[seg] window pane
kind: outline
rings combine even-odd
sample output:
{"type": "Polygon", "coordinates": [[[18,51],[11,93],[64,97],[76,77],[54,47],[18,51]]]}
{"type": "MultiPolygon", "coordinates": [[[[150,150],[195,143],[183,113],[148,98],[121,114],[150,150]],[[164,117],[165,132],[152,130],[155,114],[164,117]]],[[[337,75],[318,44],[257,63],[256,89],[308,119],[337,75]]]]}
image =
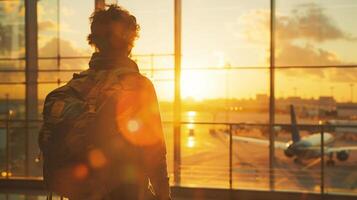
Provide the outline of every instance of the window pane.
{"type": "Polygon", "coordinates": [[[315,65],[321,66],[332,65],[342,65],[357,64],[357,59],[354,53],[357,49],[357,31],[354,20],[357,16],[355,9],[357,2],[353,0],[345,0],[341,1],[337,0],[323,1],[325,0],[312,1],[308,0],[296,1],[285,1],[281,0],[277,2],[276,15],[276,38],[277,42],[276,47],[276,63],[280,66],[299,66],[304,65],[308,66],[315,65]]]}
{"type": "Polygon", "coordinates": [[[89,19],[90,15],[94,10],[94,1],[82,0],[78,0],[74,1],[70,0],[61,0],[59,9],[60,15],[60,55],[65,57],[67,56],[71,57],[76,56],[90,56],[92,51],[90,47],[87,42],[87,37],[90,32],[89,19]]]}
{"type": "Polygon", "coordinates": [[[1,81],[0,82],[1,84],[16,83],[25,83],[25,76],[23,72],[0,72],[0,77],[1,81]]]}
{"type": "MultiPolygon", "coordinates": [[[[357,146],[357,133],[356,135],[357,125],[356,120],[330,120],[328,124],[335,125],[339,125],[339,127],[332,127],[328,129],[336,138],[334,143],[334,147],[341,149],[332,154],[331,153],[332,166],[330,163],[325,169],[325,186],[327,193],[334,193],[351,194],[356,195],[355,183],[354,174],[356,173],[357,161],[357,155],[356,151],[349,151],[348,148],[355,147],[357,146]],[[350,126],[352,125],[356,127],[342,127],[345,126],[350,126]]],[[[356,105],[350,105],[349,112],[353,111],[356,116],[356,105]]],[[[340,105],[338,108],[338,113],[345,112],[346,110],[344,106],[340,105]]],[[[328,155],[326,159],[326,164],[328,164],[330,158],[328,155]]]]}
{"type": "Polygon", "coordinates": [[[269,1],[265,0],[222,1],[218,2],[214,0],[204,1],[195,0],[193,1],[184,1],[182,5],[182,28],[183,68],[210,67],[248,66],[266,66],[267,62],[269,46],[269,32],[266,28],[269,24],[269,1]]]}
{"type": "Polygon", "coordinates": [[[337,117],[336,107],[339,103],[356,102],[357,98],[353,96],[357,93],[357,87],[355,87],[357,80],[355,74],[357,74],[357,68],[328,68],[324,69],[285,69],[277,70],[276,79],[276,112],[276,123],[290,123],[289,105],[294,104],[297,114],[303,117],[301,123],[309,123],[318,124],[319,120],[324,120],[337,117]]]}
{"type": "MultiPolygon", "coordinates": [[[[267,124],[255,125],[248,124],[246,125],[236,125],[231,127],[232,135],[232,163],[233,187],[236,189],[262,189],[266,190],[269,189],[269,182],[270,178],[269,169],[269,129],[267,124]]],[[[227,130],[217,130],[216,135],[226,140],[230,139],[227,130]]]]}
{"type": "Polygon", "coordinates": [[[24,13],[25,15],[24,1],[0,1],[0,58],[17,58],[24,57],[25,51],[25,44],[24,21],[24,13]]]}
{"type": "Polygon", "coordinates": [[[19,60],[15,59],[15,60],[10,59],[8,60],[0,60],[0,70],[2,71],[4,71],[9,70],[7,71],[16,70],[24,70],[25,68],[25,60],[19,60]]]}
{"type": "Polygon", "coordinates": [[[65,57],[88,56],[91,54],[91,50],[86,40],[88,34],[90,29],[89,22],[89,16],[94,10],[94,1],[90,2],[83,0],[78,1],[62,0],[51,0],[47,1],[40,1],[38,4],[38,13],[39,35],[39,57],[56,57],[59,55],[65,57]]]}
{"type": "Polygon", "coordinates": [[[202,117],[202,113],[192,111],[188,112],[184,112],[182,116],[189,118],[190,123],[181,126],[181,185],[185,186],[223,188],[229,188],[229,144],[224,134],[220,135],[216,135],[211,130],[227,130],[227,126],[221,125],[205,125],[195,124],[197,118],[202,117]]]}
{"type": "MultiPolygon", "coordinates": [[[[304,151],[304,146],[299,151],[298,147],[293,150],[286,150],[287,145],[291,145],[290,141],[291,141],[293,136],[292,129],[293,129],[291,125],[275,127],[275,135],[276,140],[275,144],[276,148],[275,152],[275,188],[278,190],[291,190],[299,192],[320,192],[321,186],[321,166],[320,157],[321,153],[319,145],[316,149],[304,151]]],[[[297,125],[302,141],[304,137],[312,137],[320,139],[319,127],[315,126],[306,127],[297,125]]],[[[297,121],[301,121],[300,116],[297,121]]],[[[302,142],[303,144],[307,142],[302,142]]]]}
{"type": "MultiPolygon", "coordinates": [[[[309,127],[303,127],[304,124],[316,125],[320,123],[331,125],[352,125],[356,124],[357,109],[356,104],[357,99],[353,96],[357,93],[357,89],[355,86],[357,82],[356,76],[357,72],[357,68],[331,68],[315,69],[298,68],[294,69],[277,69],[276,84],[277,97],[276,102],[276,111],[275,116],[277,123],[284,123],[288,125],[276,128],[279,130],[276,134],[276,140],[286,142],[292,139],[293,123],[291,117],[290,105],[293,105],[296,114],[299,131],[301,138],[316,134],[320,136],[321,129],[317,126],[309,127]]],[[[334,192],[353,192],[353,184],[347,177],[352,176],[353,172],[352,168],[356,167],[356,155],[354,151],[349,151],[346,149],[356,146],[356,138],[354,137],[356,128],[352,127],[327,127],[325,131],[331,135],[333,143],[325,147],[326,152],[333,148],[341,149],[325,155],[325,187],[327,191],[334,192]],[[333,162],[337,166],[331,166],[333,162]]],[[[292,173],[289,180],[277,180],[280,184],[280,189],[299,189],[304,190],[319,191],[316,185],[319,181],[320,177],[318,174],[321,166],[320,157],[321,153],[317,149],[314,154],[311,149],[309,158],[304,157],[301,159],[293,155],[290,160],[284,151],[277,151],[277,159],[281,160],[277,170],[286,175],[292,172],[300,176],[294,176],[292,173]],[[298,164],[293,164],[294,159],[298,164]]],[[[320,149],[320,144],[315,146],[320,149]]]]}
{"type": "Polygon", "coordinates": [[[38,56],[41,57],[56,57],[58,53],[58,32],[59,28],[58,23],[58,13],[57,0],[47,0],[45,1],[38,1],[37,6],[38,13],[37,17],[38,23],[38,49],[39,47],[38,56]]]}
{"type": "Polygon", "coordinates": [[[59,59],[39,59],[39,69],[42,70],[71,70],[82,71],[88,69],[89,66],[88,65],[90,58],[83,58],[79,57],[81,58],[68,58],[64,59],[64,58],[57,60],[59,59]]]}
{"type": "Polygon", "coordinates": [[[21,84],[0,84],[0,107],[0,111],[1,119],[7,119],[6,115],[8,110],[11,110],[11,118],[16,119],[22,118],[22,120],[25,116],[25,86],[21,84]]]}
{"type": "Polygon", "coordinates": [[[159,0],[155,0],[148,2],[144,2],[140,0],[125,0],[117,2],[125,8],[135,16],[141,28],[140,31],[140,38],[136,42],[136,44],[133,50],[133,54],[167,54],[173,52],[173,1],[159,0]]]}

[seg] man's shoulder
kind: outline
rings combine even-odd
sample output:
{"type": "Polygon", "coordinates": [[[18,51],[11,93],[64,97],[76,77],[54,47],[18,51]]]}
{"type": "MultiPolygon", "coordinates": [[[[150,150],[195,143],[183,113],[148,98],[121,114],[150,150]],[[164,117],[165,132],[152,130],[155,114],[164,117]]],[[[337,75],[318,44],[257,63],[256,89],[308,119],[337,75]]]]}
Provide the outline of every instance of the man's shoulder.
{"type": "Polygon", "coordinates": [[[131,73],[123,75],[120,81],[120,84],[126,88],[128,87],[141,89],[149,87],[152,87],[153,85],[150,79],[143,75],[139,73],[131,73]]]}

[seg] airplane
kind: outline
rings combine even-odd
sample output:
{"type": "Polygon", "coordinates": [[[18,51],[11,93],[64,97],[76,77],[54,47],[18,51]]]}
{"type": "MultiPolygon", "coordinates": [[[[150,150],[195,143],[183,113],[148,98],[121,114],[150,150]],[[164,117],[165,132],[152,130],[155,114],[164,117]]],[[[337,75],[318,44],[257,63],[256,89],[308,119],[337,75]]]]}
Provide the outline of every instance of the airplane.
{"type": "MultiPolygon", "coordinates": [[[[301,138],[298,127],[295,113],[293,105],[290,105],[291,125],[291,132],[292,140],[288,142],[275,141],[274,145],[276,149],[282,149],[286,157],[293,158],[295,163],[300,163],[304,160],[312,159],[321,157],[321,133],[315,133],[301,138]]],[[[326,163],[328,166],[332,166],[336,163],[333,159],[333,154],[336,154],[336,158],[340,161],[345,161],[348,159],[350,151],[357,150],[357,146],[333,147],[331,146],[335,140],[335,137],[330,133],[324,131],[324,142],[323,140],[324,148],[324,154],[329,157],[326,163]]],[[[251,143],[269,146],[269,140],[259,139],[240,136],[233,135],[232,138],[234,141],[247,143],[251,143]]]]}

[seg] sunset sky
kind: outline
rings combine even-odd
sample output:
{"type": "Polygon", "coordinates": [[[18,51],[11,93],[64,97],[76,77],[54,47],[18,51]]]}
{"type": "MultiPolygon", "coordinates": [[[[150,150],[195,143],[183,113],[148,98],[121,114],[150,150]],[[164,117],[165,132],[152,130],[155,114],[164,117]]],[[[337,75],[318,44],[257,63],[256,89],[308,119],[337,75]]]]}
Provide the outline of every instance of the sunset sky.
{"type": "MultiPolygon", "coordinates": [[[[245,0],[241,1],[231,0],[183,0],[182,18],[182,67],[187,69],[182,71],[182,92],[183,98],[191,97],[197,100],[208,98],[252,98],[258,93],[269,93],[269,74],[267,69],[253,70],[242,69],[220,70],[224,67],[267,67],[269,63],[269,0],[245,0]],[[209,70],[202,70],[202,68],[212,68],[209,70]],[[197,70],[186,70],[193,67],[197,70]]],[[[351,0],[289,0],[278,0],[276,10],[276,62],[278,66],[344,65],[357,63],[357,27],[355,22],[356,16],[357,1],[351,0]]],[[[354,83],[353,89],[356,96],[353,101],[357,101],[357,69],[291,69],[277,70],[276,81],[276,92],[278,97],[287,97],[295,94],[307,98],[333,94],[340,101],[347,101],[351,100],[350,89],[350,84],[354,83]]],[[[173,1],[165,0],[129,0],[119,1],[111,0],[107,2],[117,2],[135,15],[141,27],[140,37],[137,42],[132,54],[173,54],[173,1]]],[[[88,17],[92,11],[94,5],[87,0],[60,0],[60,22],[61,56],[90,55],[91,50],[87,44],[86,37],[89,32],[89,24],[88,17]]],[[[39,38],[40,56],[57,56],[56,46],[57,14],[56,1],[52,0],[39,1],[39,38]]],[[[146,71],[142,71],[153,79],[161,99],[171,100],[173,96],[173,71],[155,72],[153,77],[146,71]]],[[[173,68],[173,57],[155,57],[154,62],[154,68],[173,68]]],[[[61,63],[63,68],[86,68],[87,60],[61,63]]],[[[137,57],[138,65],[142,69],[151,67],[150,58],[142,57],[137,57]]]]}

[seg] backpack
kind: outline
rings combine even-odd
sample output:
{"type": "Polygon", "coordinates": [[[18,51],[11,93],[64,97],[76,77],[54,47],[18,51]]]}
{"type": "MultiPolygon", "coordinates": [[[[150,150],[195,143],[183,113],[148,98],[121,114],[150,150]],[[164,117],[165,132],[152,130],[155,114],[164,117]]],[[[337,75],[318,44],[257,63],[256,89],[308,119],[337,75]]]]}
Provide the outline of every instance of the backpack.
{"type": "Polygon", "coordinates": [[[39,141],[40,147],[43,157],[43,175],[46,186],[50,191],[62,196],[72,199],[100,199],[114,187],[103,183],[108,183],[108,179],[111,175],[106,165],[108,155],[99,148],[101,141],[102,143],[110,141],[109,133],[99,133],[100,128],[96,127],[99,120],[103,121],[99,115],[102,107],[114,93],[118,93],[118,90],[110,86],[118,85],[121,76],[130,73],[138,73],[136,69],[126,68],[121,69],[107,70],[101,70],[97,71],[90,69],[79,74],[74,74],[72,80],[65,85],[56,89],[48,94],[45,100],[43,112],[44,121],[39,134],[39,141]],[[101,98],[101,103],[97,100],[101,98]]]}

